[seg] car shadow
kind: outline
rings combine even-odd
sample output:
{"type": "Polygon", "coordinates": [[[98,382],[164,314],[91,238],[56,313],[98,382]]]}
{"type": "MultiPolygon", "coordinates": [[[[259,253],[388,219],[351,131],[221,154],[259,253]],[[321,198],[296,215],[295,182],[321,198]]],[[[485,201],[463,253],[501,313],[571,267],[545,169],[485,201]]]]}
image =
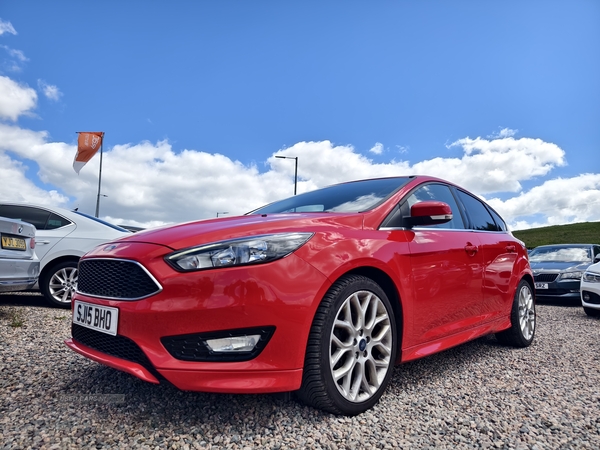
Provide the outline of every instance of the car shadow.
{"type": "Polygon", "coordinates": [[[40,292],[24,291],[22,292],[12,292],[0,293],[0,305],[13,306],[26,306],[30,307],[53,308],[44,298],[40,292]]]}
{"type": "Polygon", "coordinates": [[[552,298],[536,297],[536,303],[538,304],[555,306],[576,307],[581,307],[581,299],[556,299],[552,298]]]}

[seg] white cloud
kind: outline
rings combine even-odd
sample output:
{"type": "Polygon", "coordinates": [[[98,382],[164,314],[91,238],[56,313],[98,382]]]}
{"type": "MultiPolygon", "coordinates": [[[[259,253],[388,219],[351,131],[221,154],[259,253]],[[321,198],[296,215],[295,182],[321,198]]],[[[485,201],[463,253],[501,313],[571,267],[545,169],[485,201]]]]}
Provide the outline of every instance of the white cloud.
{"type": "Polygon", "coordinates": [[[4,20],[0,19],[0,35],[2,35],[5,33],[9,33],[15,35],[17,34],[16,30],[10,22],[2,21],[4,20]]]}
{"type": "Polygon", "coordinates": [[[32,109],[36,107],[37,101],[37,94],[34,89],[17,83],[8,77],[0,76],[0,119],[9,119],[15,122],[22,114],[29,114],[32,109]]]}
{"type": "Polygon", "coordinates": [[[518,132],[518,130],[514,130],[507,128],[502,128],[498,133],[494,133],[488,136],[488,138],[492,138],[493,139],[511,137],[515,136],[518,132]]]}
{"type": "Polygon", "coordinates": [[[51,100],[57,101],[62,97],[62,93],[57,86],[52,85],[48,84],[43,80],[39,79],[38,82],[38,86],[46,97],[51,100]]]}
{"type": "Polygon", "coordinates": [[[382,154],[384,150],[384,145],[378,142],[368,151],[377,155],[381,155],[382,154]]]}
{"type": "Polygon", "coordinates": [[[449,180],[459,183],[466,188],[482,194],[498,192],[520,192],[522,188],[521,181],[547,175],[554,167],[566,165],[565,152],[555,144],[546,142],[540,139],[507,137],[488,140],[480,138],[472,139],[468,137],[453,142],[449,147],[463,147],[464,155],[461,159],[453,158],[438,158],[413,165],[413,167],[425,173],[438,174],[449,180]]]}
{"type": "MultiPolygon", "coordinates": [[[[279,156],[298,157],[298,193],[340,182],[364,178],[417,174],[428,174],[453,181],[479,195],[492,192],[505,192],[536,173],[547,173],[551,168],[564,163],[564,152],[556,146],[537,139],[523,139],[504,138],[491,141],[465,138],[460,140],[464,153],[462,158],[436,158],[411,165],[407,161],[376,163],[356,152],[352,146],[337,146],[329,141],[299,143],[276,152],[266,160],[266,171],[260,172],[255,165],[246,166],[223,155],[191,150],[176,153],[168,141],[120,145],[104,150],[102,181],[101,215],[116,223],[149,227],[169,223],[215,217],[217,212],[227,211],[231,215],[241,214],[272,201],[292,195],[294,179],[295,161],[275,158],[279,156]],[[520,170],[523,164],[528,164],[527,170],[520,170]]],[[[47,142],[48,133],[31,131],[0,123],[0,178],[11,181],[0,185],[0,198],[38,202],[79,208],[88,213],[95,212],[99,164],[99,157],[94,157],[77,176],[71,166],[76,150],[75,144],[47,142]],[[39,167],[37,176],[42,183],[58,188],[48,192],[34,185],[25,165],[9,157],[11,153],[19,159],[35,161],[39,167]]],[[[525,228],[535,213],[542,214],[545,220],[535,222],[537,226],[580,221],[600,220],[600,174],[587,174],[575,178],[550,180],[537,187],[505,201],[493,197],[489,202],[509,223],[513,229],[525,228]]]]}
{"type": "Polygon", "coordinates": [[[0,45],[0,48],[3,48],[7,52],[9,56],[16,59],[21,62],[26,62],[30,60],[26,57],[25,57],[24,53],[20,50],[13,49],[5,45],[0,45]]]}
{"type": "Polygon", "coordinates": [[[515,197],[502,201],[497,198],[488,199],[488,203],[502,215],[509,223],[513,229],[529,228],[533,226],[543,226],[600,220],[600,174],[589,173],[566,179],[560,178],[549,180],[515,197]],[[542,215],[547,219],[544,223],[537,222],[533,224],[525,219],[529,216],[542,215]]]}

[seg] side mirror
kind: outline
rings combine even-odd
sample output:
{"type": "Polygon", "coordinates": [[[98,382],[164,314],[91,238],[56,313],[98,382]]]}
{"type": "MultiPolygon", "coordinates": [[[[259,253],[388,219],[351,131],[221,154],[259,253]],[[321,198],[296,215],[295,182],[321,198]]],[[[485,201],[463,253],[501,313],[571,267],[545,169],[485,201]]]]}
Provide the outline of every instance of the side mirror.
{"type": "Polygon", "coordinates": [[[407,223],[408,227],[433,225],[446,223],[453,219],[453,215],[450,207],[447,203],[436,201],[425,201],[414,204],[411,208],[410,211],[411,216],[404,219],[407,223]]]}

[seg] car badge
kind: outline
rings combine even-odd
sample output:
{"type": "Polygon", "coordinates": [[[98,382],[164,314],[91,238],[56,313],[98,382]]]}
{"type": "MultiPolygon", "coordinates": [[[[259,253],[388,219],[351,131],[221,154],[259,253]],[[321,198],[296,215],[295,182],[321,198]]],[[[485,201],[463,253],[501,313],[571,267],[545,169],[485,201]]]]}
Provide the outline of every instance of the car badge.
{"type": "Polygon", "coordinates": [[[116,246],[118,245],[111,244],[113,245],[109,245],[105,247],[104,247],[103,251],[106,251],[107,252],[112,250],[118,247],[116,246]]]}
{"type": "Polygon", "coordinates": [[[21,234],[23,230],[23,227],[21,226],[19,226],[18,231],[19,234],[21,234]]]}

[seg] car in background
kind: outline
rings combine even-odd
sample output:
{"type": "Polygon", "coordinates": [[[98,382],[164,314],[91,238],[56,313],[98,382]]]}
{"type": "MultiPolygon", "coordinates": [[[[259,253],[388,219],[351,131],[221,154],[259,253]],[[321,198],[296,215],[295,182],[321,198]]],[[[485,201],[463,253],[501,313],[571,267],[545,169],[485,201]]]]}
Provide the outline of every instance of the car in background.
{"type": "Polygon", "coordinates": [[[35,251],[35,227],[28,223],[10,218],[0,217],[0,292],[8,292],[25,290],[30,289],[34,286],[38,279],[40,263],[35,251]]]}
{"type": "Polygon", "coordinates": [[[535,247],[529,254],[530,264],[534,274],[536,297],[542,299],[554,299],[579,301],[581,280],[586,269],[595,262],[600,261],[600,245],[592,244],[555,244],[535,247]]]}
{"type": "Polygon", "coordinates": [[[600,261],[588,267],[584,273],[581,282],[581,300],[583,308],[586,314],[591,317],[600,317],[600,261]]]}
{"type": "Polygon", "coordinates": [[[37,285],[34,287],[39,289],[50,304],[59,307],[70,308],[72,295],[77,286],[78,274],[77,266],[81,256],[99,244],[131,234],[129,231],[78,211],[71,211],[63,208],[17,203],[0,202],[0,216],[8,217],[25,221],[33,225],[36,230],[36,247],[35,251],[40,261],[40,271],[37,285]]]}
{"type": "Polygon", "coordinates": [[[348,182],[293,196],[240,216],[198,221],[139,232],[89,251],[79,262],[79,286],[73,298],[72,335],[66,346],[90,359],[156,384],[164,378],[182,390],[233,393],[295,392],[302,402],[336,414],[357,415],[374,406],[386,388],[395,364],[420,358],[492,333],[499,342],[525,348],[533,342],[536,322],[533,280],[524,244],[511,235],[501,217],[479,198],[450,183],[432,177],[408,176],[348,182]]]}

